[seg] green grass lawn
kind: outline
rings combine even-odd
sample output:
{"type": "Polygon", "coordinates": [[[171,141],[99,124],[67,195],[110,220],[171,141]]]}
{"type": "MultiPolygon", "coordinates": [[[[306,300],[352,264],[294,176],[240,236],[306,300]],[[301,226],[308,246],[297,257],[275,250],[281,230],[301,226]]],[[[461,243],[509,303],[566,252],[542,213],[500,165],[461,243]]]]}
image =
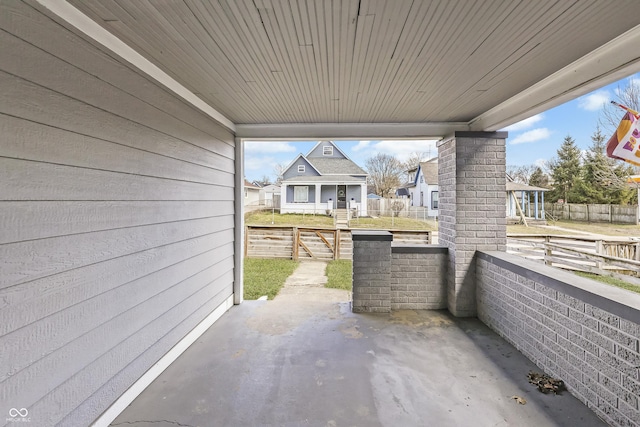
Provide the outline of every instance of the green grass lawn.
{"type": "Polygon", "coordinates": [[[329,262],[326,269],[326,274],[328,278],[328,283],[324,286],[328,288],[342,289],[350,291],[352,290],[352,261],[346,260],[335,260],[329,262]]]}
{"type": "Polygon", "coordinates": [[[281,214],[264,211],[257,211],[245,214],[245,221],[246,225],[268,225],[291,226],[303,226],[334,227],[334,222],[333,218],[325,215],[314,215],[308,214],[304,215],[300,214],[281,214]]]}
{"type": "Polygon", "coordinates": [[[576,274],[582,277],[588,278],[610,285],[618,287],[632,291],[640,294],[640,286],[635,285],[613,277],[607,276],[600,276],[595,274],[577,271],[576,274]]]}
{"type": "MultiPolygon", "coordinates": [[[[279,214],[275,214],[265,211],[255,211],[245,215],[245,223],[248,225],[256,225],[299,226],[333,227],[334,223],[333,218],[325,215],[279,214]]],[[[375,218],[360,218],[352,219],[350,223],[350,228],[385,229],[414,230],[435,230],[434,221],[427,222],[409,218],[402,217],[393,219],[390,217],[379,217],[375,218]]]]}
{"type": "Polygon", "coordinates": [[[250,300],[254,300],[266,295],[271,300],[276,296],[286,280],[298,266],[298,262],[288,259],[268,259],[244,258],[244,299],[250,300]]]}

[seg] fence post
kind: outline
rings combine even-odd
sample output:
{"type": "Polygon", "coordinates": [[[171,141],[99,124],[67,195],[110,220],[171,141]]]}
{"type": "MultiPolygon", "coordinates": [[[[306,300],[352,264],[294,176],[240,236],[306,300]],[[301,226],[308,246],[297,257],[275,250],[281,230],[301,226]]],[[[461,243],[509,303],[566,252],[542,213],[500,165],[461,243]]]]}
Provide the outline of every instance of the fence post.
{"type": "Polygon", "coordinates": [[[550,238],[549,234],[544,236],[545,240],[544,259],[545,266],[546,265],[552,266],[552,262],[550,258],[552,255],[552,251],[550,247],[549,246],[550,242],[550,238]]]}
{"type": "Polygon", "coordinates": [[[293,232],[292,241],[293,239],[292,255],[292,259],[294,260],[298,260],[299,256],[299,243],[300,245],[299,237],[299,231],[297,227],[293,227],[292,232],[293,232]]]}
{"type": "MultiPolygon", "coordinates": [[[[603,240],[596,240],[595,243],[595,250],[597,255],[604,255],[604,249],[603,240]]],[[[602,261],[601,259],[597,261],[595,261],[595,267],[600,270],[602,270],[603,264],[602,266],[602,261]]]]}

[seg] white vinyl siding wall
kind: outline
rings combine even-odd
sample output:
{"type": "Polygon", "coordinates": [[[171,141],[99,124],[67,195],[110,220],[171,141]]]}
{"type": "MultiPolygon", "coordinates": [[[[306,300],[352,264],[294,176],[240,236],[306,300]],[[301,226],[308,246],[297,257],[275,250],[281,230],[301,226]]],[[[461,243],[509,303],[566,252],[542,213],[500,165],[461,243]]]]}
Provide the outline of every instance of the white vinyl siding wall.
{"type": "Polygon", "coordinates": [[[33,425],[89,425],[104,410],[207,315],[232,295],[234,258],[234,135],[145,77],[60,25],[35,4],[8,0],[0,4],[0,97],[0,383],[0,416],[6,417],[11,407],[27,408],[33,425]]]}

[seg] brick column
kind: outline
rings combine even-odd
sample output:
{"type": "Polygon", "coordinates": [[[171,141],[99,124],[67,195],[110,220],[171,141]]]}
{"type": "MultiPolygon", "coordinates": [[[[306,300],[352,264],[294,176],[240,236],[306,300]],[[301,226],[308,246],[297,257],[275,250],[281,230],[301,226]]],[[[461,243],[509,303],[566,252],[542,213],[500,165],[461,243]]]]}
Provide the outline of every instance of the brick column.
{"type": "Polygon", "coordinates": [[[353,248],[353,299],[352,308],[353,312],[370,312],[387,313],[391,311],[391,251],[392,233],[385,231],[378,231],[352,230],[353,248]]]}
{"type": "Polygon", "coordinates": [[[476,317],[476,296],[475,265],[474,258],[476,250],[491,251],[506,251],[506,209],[505,205],[506,187],[505,141],[507,132],[456,132],[454,137],[442,143],[438,148],[439,198],[439,244],[449,248],[449,262],[447,286],[448,309],[455,317],[476,317]]]}

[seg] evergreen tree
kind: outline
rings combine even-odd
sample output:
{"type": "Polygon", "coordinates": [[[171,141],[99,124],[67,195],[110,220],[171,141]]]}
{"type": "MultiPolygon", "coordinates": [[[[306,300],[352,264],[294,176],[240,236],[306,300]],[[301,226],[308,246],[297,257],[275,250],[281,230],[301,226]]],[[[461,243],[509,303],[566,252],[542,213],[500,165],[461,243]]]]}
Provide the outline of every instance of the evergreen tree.
{"type": "Polygon", "coordinates": [[[606,145],[605,137],[598,126],[591,137],[592,143],[585,155],[583,170],[583,178],[578,185],[577,190],[580,194],[583,203],[604,204],[608,204],[612,203],[612,192],[611,184],[607,179],[613,172],[615,165],[613,159],[608,158],[605,153],[606,145]]]}
{"type": "Polygon", "coordinates": [[[566,203],[574,203],[579,202],[580,197],[576,190],[576,184],[580,181],[582,169],[581,164],[581,155],[580,150],[571,136],[567,135],[557,153],[557,157],[550,161],[550,165],[551,177],[553,181],[553,189],[549,193],[549,200],[553,202],[562,199],[566,203]]]}
{"type": "Polygon", "coordinates": [[[531,175],[529,179],[529,185],[534,186],[545,188],[548,188],[549,184],[549,179],[547,175],[543,171],[541,167],[536,167],[531,175]]]}

